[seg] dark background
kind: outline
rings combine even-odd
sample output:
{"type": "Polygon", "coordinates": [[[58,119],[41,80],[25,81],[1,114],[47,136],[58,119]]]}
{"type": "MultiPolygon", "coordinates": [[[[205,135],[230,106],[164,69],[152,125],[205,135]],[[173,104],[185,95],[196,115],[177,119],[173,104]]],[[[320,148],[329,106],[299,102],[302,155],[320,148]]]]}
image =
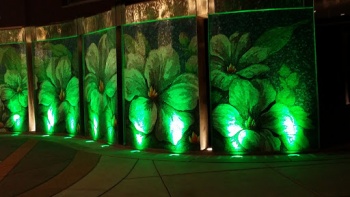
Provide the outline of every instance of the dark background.
{"type": "MultiPolygon", "coordinates": [[[[350,85],[348,85],[350,74],[350,0],[314,0],[315,14],[315,26],[318,79],[319,103],[320,129],[320,143],[322,148],[341,147],[350,144],[350,105],[346,103],[347,93],[350,85]]],[[[42,26],[66,21],[85,16],[90,16],[111,9],[114,5],[131,4],[142,0],[38,0],[1,0],[0,7],[0,28],[5,29],[9,27],[34,26],[42,26]]]]}

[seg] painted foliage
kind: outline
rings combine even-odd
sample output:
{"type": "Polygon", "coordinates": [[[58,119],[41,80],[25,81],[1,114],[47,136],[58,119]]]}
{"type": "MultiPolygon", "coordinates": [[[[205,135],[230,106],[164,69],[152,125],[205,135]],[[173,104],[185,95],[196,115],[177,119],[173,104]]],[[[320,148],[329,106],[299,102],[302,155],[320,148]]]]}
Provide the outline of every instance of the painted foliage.
{"type": "Polygon", "coordinates": [[[86,114],[85,119],[85,127],[89,136],[94,140],[101,139],[112,145],[117,138],[116,134],[117,134],[116,128],[117,124],[117,67],[116,44],[116,33],[115,28],[112,28],[88,34],[83,36],[84,48],[84,60],[85,64],[84,69],[84,94],[86,114]]]}
{"type": "Polygon", "coordinates": [[[0,45],[0,93],[1,97],[0,102],[0,130],[6,131],[17,132],[22,132],[27,131],[28,127],[28,98],[27,69],[25,48],[25,44],[19,44],[0,45]]]}
{"type": "Polygon", "coordinates": [[[71,136],[74,136],[80,132],[80,117],[79,113],[80,109],[79,103],[79,72],[78,61],[77,38],[67,38],[48,41],[34,42],[34,70],[37,81],[38,90],[36,92],[37,97],[36,110],[37,130],[48,134],[65,133],[71,136]]]}
{"type": "Polygon", "coordinates": [[[126,134],[126,140],[128,144],[139,149],[152,148],[162,148],[170,150],[174,152],[183,152],[188,150],[199,149],[199,129],[198,106],[198,79],[197,75],[198,69],[196,21],[192,16],[187,18],[181,18],[127,25],[123,27],[124,55],[125,110],[126,134]]]}
{"type": "Polygon", "coordinates": [[[211,15],[209,19],[209,45],[212,121],[213,135],[213,148],[219,151],[243,153],[248,152],[293,152],[317,148],[318,137],[317,101],[314,41],[313,13],[312,9],[299,9],[287,10],[278,10],[250,11],[226,13],[211,15]]]}

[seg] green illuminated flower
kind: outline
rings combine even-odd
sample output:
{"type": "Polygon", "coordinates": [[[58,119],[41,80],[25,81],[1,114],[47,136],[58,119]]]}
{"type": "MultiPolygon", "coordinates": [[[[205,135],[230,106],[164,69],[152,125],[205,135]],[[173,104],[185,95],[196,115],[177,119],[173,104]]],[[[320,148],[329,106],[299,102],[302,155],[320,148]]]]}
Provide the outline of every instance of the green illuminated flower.
{"type": "Polygon", "coordinates": [[[251,81],[240,79],[235,79],[229,89],[229,104],[220,104],[213,110],[213,127],[223,136],[230,140],[230,144],[235,151],[276,151],[285,150],[289,151],[300,150],[307,147],[308,143],[307,139],[304,135],[304,128],[310,128],[310,122],[307,117],[308,115],[301,107],[295,106],[288,107],[284,104],[276,103],[276,91],[268,80],[255,79],[251,81]]]}
{"type": "Polygon", "coordinates": [[[104,111],[109,101],[114,99],[115,94],[117,87],[117,77],[116,70],[117,72],[116,61],[116,48],[109,48],[107,43],[108,41],[107,34],[104,34],[99,41],[98,46],[94,42],[89,46],[86,53],[85,59],[87,71],[87,75],[85,77],[85,96],[91,110],[95,113],[99,112],[100,110],[104,111]]]}
{"type": "Polygon", "coordinates": [[[245,79],[251,79],[268,71],[269,71],[269,67],[261,62],[265,60],[271,55],[283,48],[291,38],[293,32],[296,27],[305,22],[301,22],[285,27],[277,27],[266,31],[253,43],[251,42],[249,33],[241,33],[237,32],[228,37],[222,34],[214,35],[210,41],[210,55],[211,77],[212,85],[224,91],[228,90],[233,79],[239,77],[245,79]]]}
{"type": "Polygon", "coordinates": [[[10,112],[10,116],[6,124],[6,127],[11,127],[16,123],[14,122],[23,121],[25,116],[28,104],[27,74],[27,68],[25,62],[21,57],[19,53],[12,47],[8,47],[4,53],[2,58],[2,62],[6,67],[6,71],[4,77],[4,84],[0,84],[0,89],[1,99],[10,112]]]}
{"type": "Polygon", "coordinates": [[[197,106],[198,94],[198,80],[196,76],[188,73],[180,74],[180,70],[179,57],[177,53],[172,47],[168,45],[150,52],[145,65],[144,73],[130,65],[125,71],[125,82],[126,92],[125,99],[130,102],[129,118],[134,127],[140,132],[146,135],[151,133],[155,128],[155,134],[158,140],[162,141],[164,140],[176,145],[179,140],[183,137],[183,134],[193,122],[193,118],[189,110],[193,109],[197,106]]]}
{"type": "Polygon", "coordinates": [[[39,104],[46,106],[47,110],[51,109],[54,115],[58,114],[58,117],[55,117],[55,123],[60,121],[69,113],[73,113],[70,115],[76,117],[77,112],[77,108],[79,101],[79,84],[78,77],[72,76],[71,65],[71,61],[65,56],[61,58],[53,58],[46,70],[46,74],[48,79],[43,81],[41,84],[39,92],[39,104]]]}

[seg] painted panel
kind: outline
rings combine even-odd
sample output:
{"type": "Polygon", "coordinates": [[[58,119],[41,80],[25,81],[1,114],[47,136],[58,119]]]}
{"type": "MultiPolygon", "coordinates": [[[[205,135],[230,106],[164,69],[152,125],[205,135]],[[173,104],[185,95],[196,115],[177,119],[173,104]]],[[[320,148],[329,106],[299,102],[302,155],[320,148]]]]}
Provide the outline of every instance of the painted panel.
{"type": "Polygon", "coordinates": [[[318,112],[315,59],[313,8],[307,8],[253,10],[213,14],[209,16],[209,51],[211,94],[211,117],[213,150],[233,153],[266,152],[298,152],[318,148],[318,112]]]}
{"type": "Polygon", "coordinates": [[[196,17],[186,17],[155,21],[151,21],[143,23],[133,24],[123,26],[123,32],[124,52],[123,56],[124,68],[124,84],[126,144],[138,149],[155,148],[164,149],[179,153],[191,150],[199,150],[199,120],[198,97],[198,61],[196,21],[196,17]]]}
{"type": "MultiPolygon", "coordinates": [[[[78,40],[77,36],[69,37],[62,37],[54,39],[46,39],[50,32],[54,31],[48,31],[43,38],[41,34],[37,34],[37,39],[44,38],[44,39],[33,43],[33,53],[34,71],[36,78],[36,83],[37,87],[35,93],[35,104],[36,108],[35,109],[37,128],[37,132],[42,132],[49,135],[54,134],[65,134],[71,136],[71,137],[81,133],[80,128],[81,123],[80,118],[79,75],[79,59],[77,45],[78,40]]],[[[42,30],[42,28],[38,28],[37,31],[42,30]]]]}
{"type": "Polygon", "coordinates": [[[86,133],[84,134],[95,140],[102,140],[110,144],[116,143],[117,137],[117,90],[117,64],[116,60],[117,56],[116,51],[116,28],[112,27],[93,32],[83,35],[83,50],[84,72],[84,94],[85,128],[86,133]]]}
{"type": "Polygon", "coordinates": [[[26,51],[26,47],[25,43],[21,42],[15,42],[17,43],[0,44],[0,93],[1,97],[0,102],[0,131],[8,131],[16,133],[20,133],[24,132],[28,130],[28,87],[27,74],[26,51]]]}

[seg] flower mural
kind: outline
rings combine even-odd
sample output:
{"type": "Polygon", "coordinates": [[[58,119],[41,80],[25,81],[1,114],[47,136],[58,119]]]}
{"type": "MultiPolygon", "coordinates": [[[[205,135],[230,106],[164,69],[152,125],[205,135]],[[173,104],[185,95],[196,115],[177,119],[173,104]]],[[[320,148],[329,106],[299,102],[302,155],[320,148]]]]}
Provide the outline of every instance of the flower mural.
{"type": "Polygon", "coordinates": [[[13,130],[18,132],[23,131],[23,125],[27,117],[28,96],[27,81],[27,69],[25,61],[14,47],[10,46],[3,50],[2,59],[2,63],[6,69],[3,79],[5,83],[0,85],[0,89],[1,99],[4,104],[9,111],[9,113],[5,112],[2,118],[6,119],[5,127],[13,130]]]}
{"type": "Polygon", "coordinates": [[[245,79],[251,79],[269,71],[270,67],[262,62],[267,59],[267,58],[277,52],[285,46],[291,38],[294,29],[306,22],[303,21],[298,23],[288,26],[274,28],[266,31],[253,43],[250,38],[250,33],[242,33],[236,32],[228,37],[226,35],[220,34],[212,36],[210,43],[210,58],[211,80],[212,86],[216,87],[224,91],[228,90],[232,80],[238,77],[245,79]]]}
{"type": "Polygon", "coordinates": [[[71,68],[71,62],[67,56],[64,56],[60,58],[52,58],[51,62],[46,69],[47,79],[42,82],[40,88],[38,96],[39,104],[43,105],[43,109],[46,113],[45,117],[47,125],[47,130],[49,134],[53,131],[54,126],[58,123],[64,121],[68,123],[67,130],[71,135],[75,134],[76,123],[78,118],[79,100],[79,82],[77,77],[72,75],[71,68]],[[69,124],[73,124],[72,126],[69,124]]]}
{"type": "MultiPolygon", "coordinates": [[[[302,21],[289,25],[269,28],[254,40],[251,40],[251,32],[242,33],[237,31],[228,37],[223,34],[217,34],[212,36],[210,40],[210,62],[213,110],[212,113],[212,119],[214,131],[222,138],[220,146],[226,151],[231,152],[264,152],[297,151],[304,150],[309,147],[309,142],[305,132],[313,128],[312,122],[306,110],[296,102],[296,90],[299,84],[299,75],[288,67],[282,63],[278,73],[279,82],[276,82],[276,78],[272,78],[271,69],[275,69],[268,60],[281,50],[290,42],[293,37],[293,33],[297,27],[307,23],[307,21],[302,21]]],[[[273,62],[275,66],[277,62],[273,62]]]]}
{"type": "Polygon", "coordinates": [[[116,48],[110,45],[110,41],[107,32],[100,37],[98,44],[92,43],[88,46],[85,56],[86,74],[84,80],[84,89],[86,101],[88,104],[89,122],[90,128],[90,133],[93,139],[97,139],[104,136],[101,132],[100,127],[100,120],[106,120],[103,124],[108,131],[107,135],[109,143],[113,142],[113,137],[108,134],[114,135],[114,127],[116,124],[116,116],[115,112],[116,104],[117,77],[116,56],[116,48]]]}
{"type": "Polygon", "coordinates": [[[69,134],[69,136],[75,136],[79,131],[80,124],[79,123],[79,86],[78,73],[76,67],[76,52],[67,46],[73,43],[77,40],[71,37],[70,39],[61,39],[53,41],[42,41],[34,43],[34,49],[35,53],[34,60],[34,69],[38,87],[37,96],[38,107],[36,109],[36,116],[38,119],[38,130],[50,135],[63,132],[69,134]]]}
{"type": "Polygon", "coordinates": [[[169,45],[167,46],[162,46],[157,49],[151,50],[146,60],[144,69],[137,68],[138,65],[128,64],[128,68],[125,71],[125,82],[126,92],[125,99],[130,102],[129,115],[129,119],[136,130],[142,135],[147,136],[154,132],[156,137],[160,141],[165,141],[175,145],[182,139],[184,133],[191,125],[194,121],[190,110],[192,110],[197,106],[198,94],[198,80],[195,75],[188,73],[180,73],[179,57],[176,51],[169,45]]]}

